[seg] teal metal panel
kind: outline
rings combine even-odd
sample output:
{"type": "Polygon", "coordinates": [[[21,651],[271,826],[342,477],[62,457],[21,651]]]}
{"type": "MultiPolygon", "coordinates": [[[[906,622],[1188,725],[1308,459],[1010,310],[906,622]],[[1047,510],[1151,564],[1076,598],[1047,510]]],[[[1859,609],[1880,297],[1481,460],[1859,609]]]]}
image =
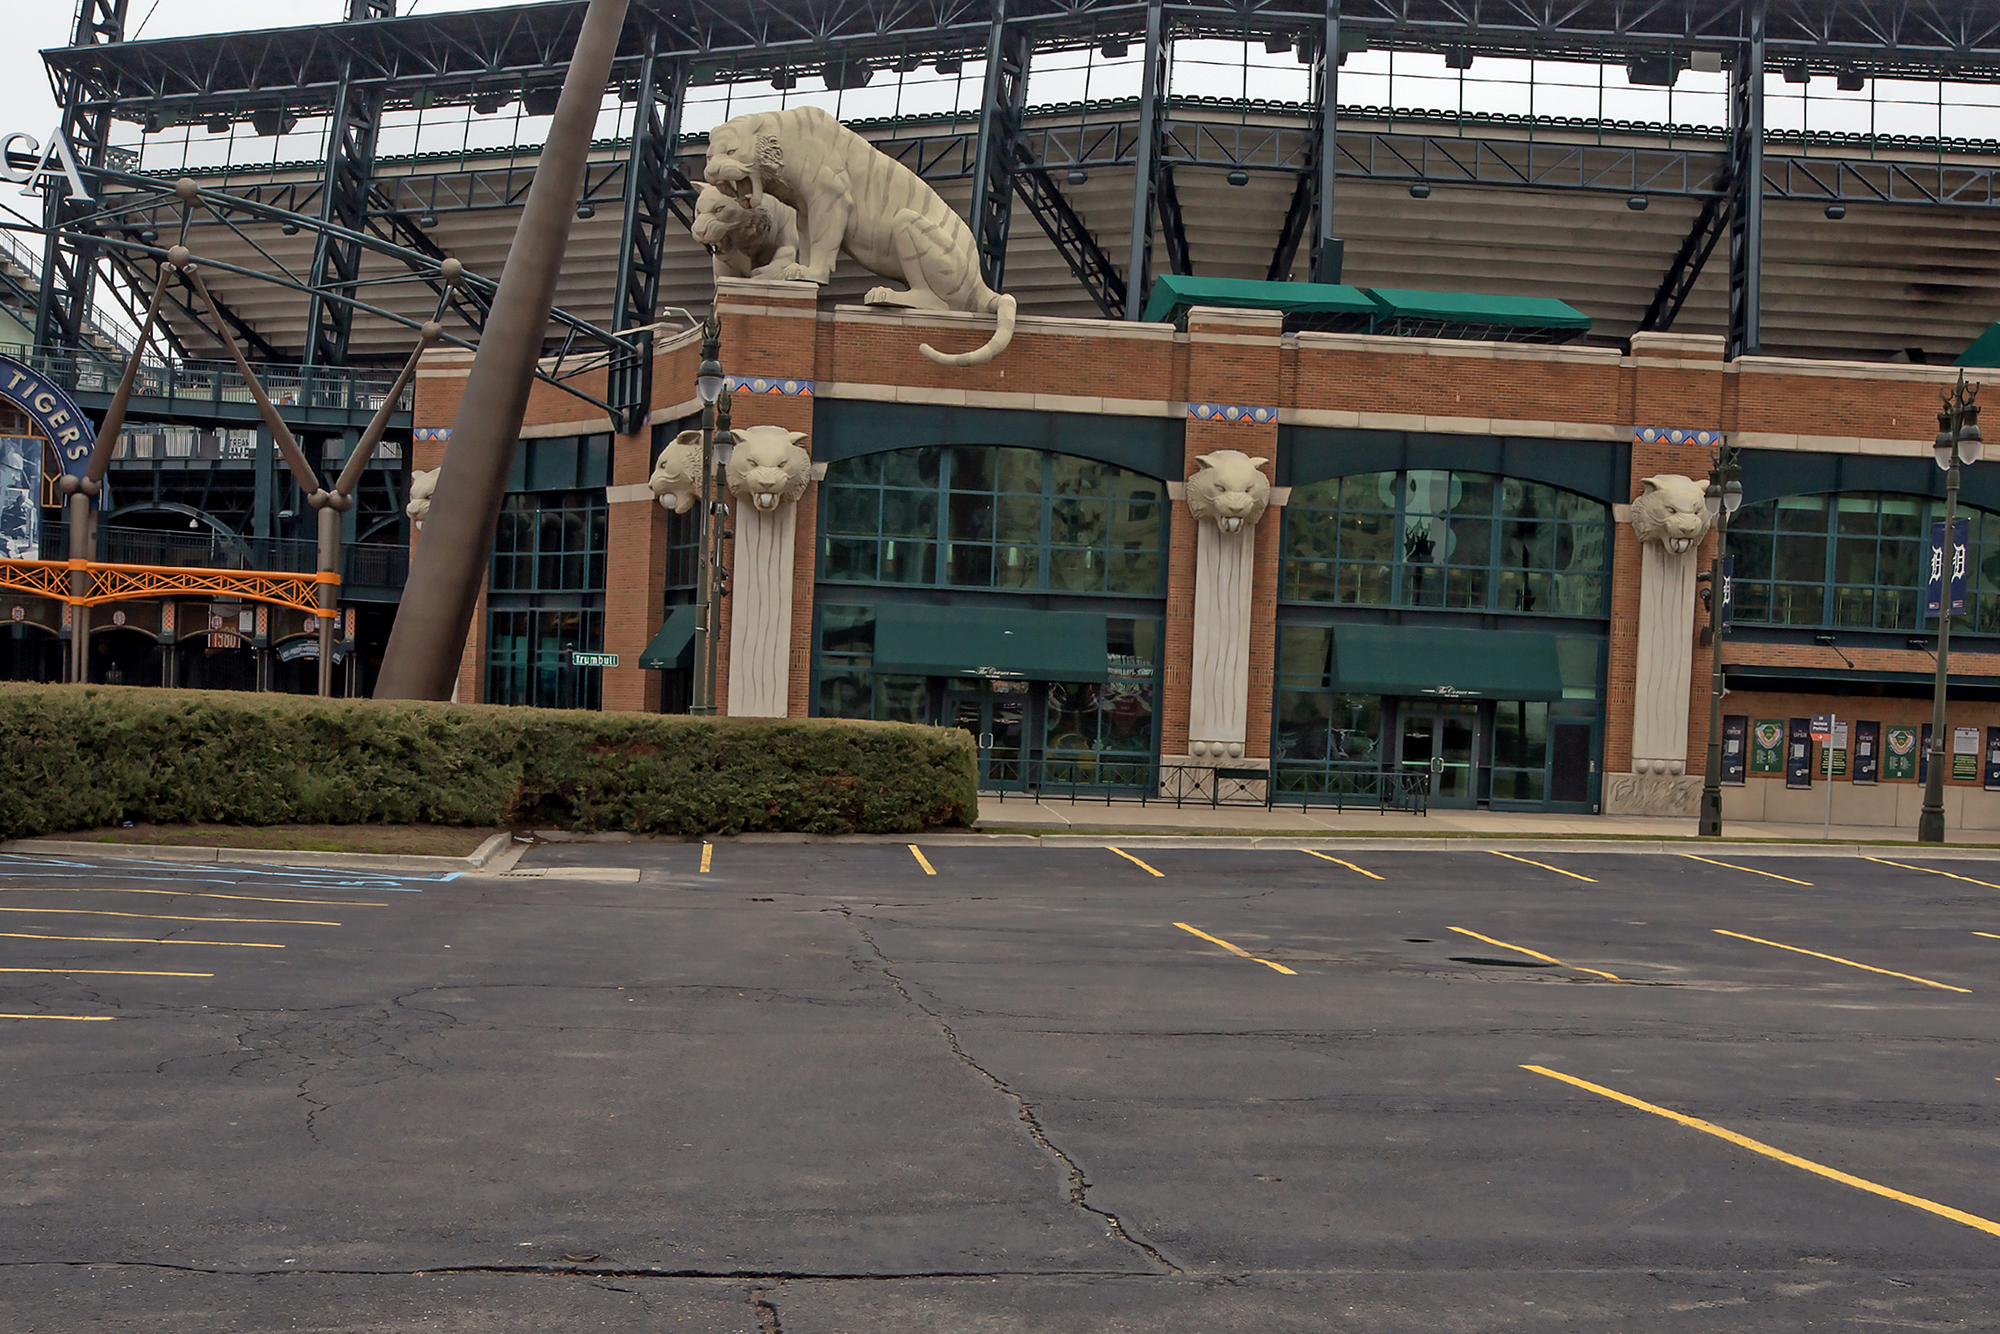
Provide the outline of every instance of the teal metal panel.
{"type": "Polygon", "coordinates": [[[945,677],[985,677],[1076,682],[1102,682],[1108,677],[1106,618],[1102,613],[1019,610],[984,605],[942,606],[891,603],[877,606],[873,663],[876,672],[945,677]]]}
{"type": "Polygon", "coordinates": [[[1515,477],[1546,483],[1614,504],[1629,501],[1629,443],[1524,438],[1281,426],[1279,434],[1279,483],[1301,485],[1355,473],[1415,469],[1449,469],[1515,477]]]}
{"type": "MultiPolygon", "coordinates": [[[[920,446],[970,444],[1034,448],[1099,460],[1153,477],[1179,480],[1183,475],[1185,417],[1140,417],[869,402],[854,400],[815,400],[811,453],[816,461],[831,461],[920,446]]],[[[1135,394],[1162,387],[1135,386],[1135,394]]]]}

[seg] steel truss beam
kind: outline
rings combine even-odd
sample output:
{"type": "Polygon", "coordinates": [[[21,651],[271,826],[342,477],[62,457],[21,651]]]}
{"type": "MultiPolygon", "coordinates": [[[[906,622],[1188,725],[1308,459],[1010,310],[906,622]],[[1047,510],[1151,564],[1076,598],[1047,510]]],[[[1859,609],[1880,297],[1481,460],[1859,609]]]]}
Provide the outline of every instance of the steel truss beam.
{"type": "Polygon", "coordinates": [[[1668,331],[1692,292],[1709,257],[1723,236],[1730,232],[1734,197],[1733,193],[1705,200],[1694,222],[1670,264],[1638,327],[1639,332],[1668,331]]]}
{"type": "MultiPolygon", "coordinates": [[[[71,197],[68,184],[59,178],[44,180],[44,253],[34,326],[35,345],[85,349],[85,326],[92,304],[98,248],[87,235],[66,239],[63,228],[91,212],[89,203],[71,197]]],[[[81,166],[101,167],[108,144],[114,108],[110,103],[90,100],[82,77],[58,74],[57,85],[63,108],[60,130],[81,166]]],[[[129,0],[82,0],[77,12],[71,50],[81,50],[88,57],[123,40],[129,0]]]]}
{"type": "Polygon", "coordinates": [[[1015,192],[1012,177],[1023,154],[1019,142],[1027,94],[1031,45],[1023,31],[1006,25],[1005,0],[994,0],[973,174],[972,227],[985,283],[995,291],[1003,288],[1006,251],[1015,192]]]}
{"type": "Polygon", "coordinates": [[[1145,16],[1139,115],[1135,136],[1134,192],[1125,281],[1124,318],[1135,321],[1142,317],[1151,278],[1152,228],[1160,153],[1159,134],[1166,93],[1166,73],[1170,58],[1162,0],[1148,0],[1145,16]]]}
{"type": "MultiPolygon", "coordinates": [[[[344,62],[326,129],[327,152],[320,212],[321,219],[357,233],[365,229],[368,219],[375,156],[383,108],[382,91],[356,86],[354,60],[350,55],[344,62]]],[[[324,230],[317,234],[309,281],[315,293],[308,303],[304,365],[340,367],[347,363],[353,308],[347,301],[329,301],[319,293],[330,285],[349,297],[360,275],[363,247],[324,230]]],[[[349,0],[347,17],[350,22],[393,16],[394,0],[349,0]]]]}
{"type": "Polygon", "coordinates": [[[1154,194],[1162,238],[1166,248],[1170,271],[1176,275],[1192,275],[1193,268],[1184,222],[1171,164],[1163,162],[1155,170],[1154,194]]]}
{"type": "Polygon", "coordinates": [[[1014,173],[1015,190],[1084,289],[1106,319],[1123,319],[1126,299],[1125,279],[1063,194],[1048,171],[1030,167],[1014,173]]]}
{"type": "Polygon", "coordinates": [[[674,211],[676,153],[688,74],[687,63],[658,55],[656,34],[651,34],[635,91],[633,136],[625,173],[618,269],[612,326],[615,333],[633,332],[631,349],[615,355],[608,372],[608,396],[623,409],[615,425],[620,432],[635,432],[642,425],[650,403],[652,357],[650,327],[657,306],[666,242],[671,227],[691,222],[691,215],[674,211]]]}
{"type": "Polygon", "coordinates": [[[1337,143],[1339,131],[1337,88],[1341,45],[1342,0],[1325,0],[1324,24],[1318,35],[1315,77],[1317,99],[1312,118],[1310,151],[1314,186],[1312,204],[1312,235],[1309,270],[1313,282],[1338,283],[1343,269],[1344,243],[1334,233],[1334,219],[1338,153],[1328,150],[1329,143],[1337,143]]]}
{"type": "MultiPolygon", "coordinates": [[[[344,67],[394,105],[456,103],[540,85],[565,62],[581,23],[585,0],[135,43],[108,52],[79,45],[47,56],[58,79],[74,79],[87,101],[133,119],[152,114],[181,118],[282,106],[297,114],[323,114],[334,105],[344,67]]],[[[636,79],[647,31],[657,31],[661,53],[699,58],[709,70],[699,83],[768,78],[781,71],[817,69],[831,59],[885,61],[907,56],[978,56],[986,45],[997,0],[644,0],[631,6],[612,79],[636,79]]],[[[1435,51],[1453,46],[1473,55],[1621,61],[1634,56],[1685,57],[1695,49],[1720,51],[1729,62],[1748,45],[1750,0],[1345,0],[1339,22],[1372,48],[1435,51]]],[[[1843,70],[1894,78],[2000,78],[2000,15],[1987,0],[1771,0],[1766,60],[1830,75],[1843,70]]],[[[1316,31],[1326,20],[1325,0],[1184,0],[1164,8],[1165,23],[1177,35],[1252,38],[1316,31]]],[[[1008,0],[1007,23],[1023,25],[1038,46],[1143,37],[1149,7],[1138,2],[1082,4],[1072,0],[1008,0]]]]}
{"type": "Polygon", "coordinates": [[[1764,188],[1764,42],[1765,0],[1749,0],[1748,26],[1751,43],[1731,73],[1729,97],[1731,139],[1729,168],[1729,297],[1725,360],[1760,352],[1761,258],[1764,188]]]}
{"type": "Polygon", "coordinates": [[[1289,281],[1300,246],[1315,216],[1317,172],[1307,170],[1298,173],[1294,190],[1267,275],[1267,280],[1275,282],[1289,281]]]}
{"type": "Polygon", "coordinates": [[[317,593],[322,584],[337,588],[341,581],[338,572],[303,573],[209,569],[201,567],[158,567],[103,563],[84,560],[53,561],[0,559],[0,590],[49,598],[83,608],[121,601],[202,595],[264,602],[312,614],[322,610],[317,593]],[[85,576],[81,587],[71,578],[75,573],[85,576]]]}

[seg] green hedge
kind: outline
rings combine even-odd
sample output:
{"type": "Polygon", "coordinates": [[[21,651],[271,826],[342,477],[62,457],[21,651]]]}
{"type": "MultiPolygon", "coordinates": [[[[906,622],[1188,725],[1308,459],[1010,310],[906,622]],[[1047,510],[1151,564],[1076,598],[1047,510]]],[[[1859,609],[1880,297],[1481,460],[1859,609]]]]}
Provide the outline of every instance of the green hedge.
{"type": "Polygon", "coordinates": [[[19,837],[137,821],[160,823],[424,823],[491,827],[504,824],[685,835],[781,830],[825,834],[910,832],[969,822],[976,814],[975,755],[963,731],[867,721],[718,719],[101,686],[0,684],[0,837],[19,837]]]}

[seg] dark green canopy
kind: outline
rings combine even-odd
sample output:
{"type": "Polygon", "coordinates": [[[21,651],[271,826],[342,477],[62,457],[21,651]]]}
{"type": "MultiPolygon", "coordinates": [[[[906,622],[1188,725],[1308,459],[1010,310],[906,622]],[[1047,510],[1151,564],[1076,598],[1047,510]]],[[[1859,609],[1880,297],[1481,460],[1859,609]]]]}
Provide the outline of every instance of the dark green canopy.
{"type": "Polygon", "coordinates": [[[697,621],[697,609],[690,604],[673,607],[660,629],[641,653],[638,664],[642,669],[690,669],[693,664],[693,645],[697,621]]]}
{"type": "Polygon", "coordinates": [[[1335,674],[1339,689],[1360,694],[1418,697],[1552,701],[1564,698],[1564,686],[1556,636],[1544,633],[1421,626],[1345,625],[1335,627],[1335,674]]]}
{"type": "Polygon", "coordinates": [[[969,676],[1072,682],[1101,682],[1107,678],[1106,616],[1099,613],[1031,611],[981,606],[939,606],[886,604],[877,606],[873,665],[877,672],[940,677],[969,676]]]}
{"type": "Polygon", "coordinates": [[[1154,278],[1144,316],[1146,321],[1180,323],[1188,307],[1211,306],[1279,311],[1286,316],[1286,329],[1305,328],[1338,331],[1365,331],[1377,314],[1375,305],[1360,289],[1347,285],[1259,281],[1166,274],[1154,278]]]}

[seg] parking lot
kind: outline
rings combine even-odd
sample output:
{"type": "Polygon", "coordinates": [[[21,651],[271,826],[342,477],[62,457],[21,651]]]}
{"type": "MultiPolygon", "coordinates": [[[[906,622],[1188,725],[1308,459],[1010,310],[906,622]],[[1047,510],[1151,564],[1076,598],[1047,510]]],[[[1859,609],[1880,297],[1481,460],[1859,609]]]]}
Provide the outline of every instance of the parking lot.
{"type": "Polygon", "coordinates": [[[9,1330],[118,1329],[948,1331],[1994,1329],[2000,1321],[2000,865],[1923,857],[1545,852],[726,843],[538,846],[509,876],[430,876],[0,856],[0,1078],[6,1081],[0,1299],[9,1330]]]}

